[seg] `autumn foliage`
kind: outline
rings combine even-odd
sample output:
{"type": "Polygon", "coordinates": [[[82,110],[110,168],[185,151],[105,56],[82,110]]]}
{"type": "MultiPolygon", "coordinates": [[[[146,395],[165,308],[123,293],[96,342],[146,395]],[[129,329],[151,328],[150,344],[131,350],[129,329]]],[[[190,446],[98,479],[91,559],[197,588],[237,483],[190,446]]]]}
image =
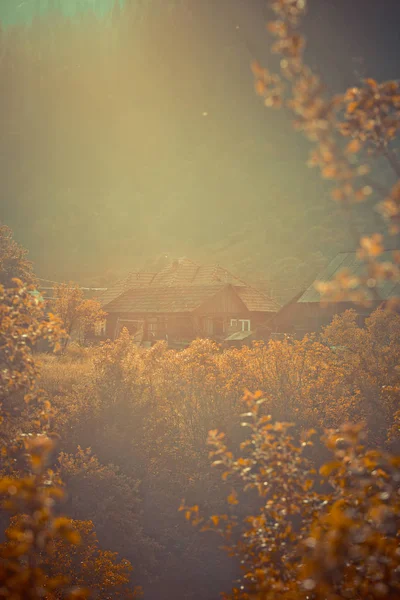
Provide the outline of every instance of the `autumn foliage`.
{"type": "Polygon", "coordinates": [[[331,283],[321,282],[319,289],[323,298],[337,300],[346,297],[356,302],[370,303],[380,301],[379,284],[386,281],[397,282],[399,277],[399,254],[395,251],[390,262],[382,263],[379,259],[386,241],[389,248],[396,247],[399,230],[399,188],[400,164],[396,150],[396,141],[400,126],[400,87],[397,79],[380,83],[369,77],[341,94],[329,95],[322,79],[305,61],[306,40],[301,31],[302,21],[307,11],[307,2],[303,0],[271,0],[269,4],[274,18],[268,24],[268,29],[274,39],[270,50],[280,57],[280,72],[274,74],[255,61],[252,66],[255,82],[256,93],[262,97],[266,106],[287,109],[292,116],[295,129],[304,134],[312,146],[308,162],[309,166],[318,168],[322,178],[332,182],[331,193],[333,200],[338,203],[349,226],[349,237],[359,250],[359,255],[365,263],[365,270],[362,276],[348,278],[349,273],[340,273],[331,283]],[[383,216],[388,226],[386,236],[380,231],[370,235],[363,234],[357,224],[357,211],[360,204],[365,203],[371,195],[373,199],[375,207],[383,216]],[[392,180],[383,182],[375,178],[377,159],[386,160],[393,175],[392,180]],[[337,294],[339,288],[343,294],[337,294]]]}
{"type": "Polygon", "coordinates": [[[54,292],[55,298],[51,304],[53,308],[54,313],[58,316],[67,335],[65,338],[64,349],[70,340],[74,333],[79,341],[85,341],[85,337],[101,322],[105,319],[106,313],[102,310],[98,301],[93,299],[85,299],[83,291],[78,285],[71,282],[56,285],[54,292]]]}
{"type": "Polygon", "coordinates": [[[12,230],[4,224],[0,223],[0,285],[8,288],[14,285],[13,280],[16,278],[23,281],[26,284],[33,284],[35,280],[32,268],[32,264],[28,261],[27,256],[28,252],[23,247],[19,245],[13,237],[12,230]]]}
{"type": "MultiPolygon", "coordinates": [[[[168,546],[181,544],[189,568],[196,569],[200,549],[187,554],[196,534],[183,531],[177,510],[182,495],[199,503],[186,506],[187,516],[225,536],[229,553],[240,560],[244,569],[240,585],[234,585],[233,598],[247,598],[252,590],[269,598],[276,594],[323,597],[343,592],[336,590],[344,568],[346,585],[371,586],[381,583],[377,594],[398,588],[391,580],[374,580],[372,571],[351,582],[351,569],[343,558],[347,546],[340,536],[353,540],[353,518],[359,527],[366,514],[377,515],[372,523],[370,553],[380,561],[381,537],[391,538],[380,525],[386,510],[396,520],[397,464],[390,456],[361,448],[361,443],[395,446],[397,437],[399,329],[400,318],[393,312],[378,309],[361,328],[351,310],[336,318],[320,335],[299,340],[290,339],[225,350],[209,340],[198,340],[179,353],[160,343],[147,350],[138,348],[125,330],[118,340],[91,349],[41,357],[41,368],[27,345],[26,356],[35,366],[21,411],[7,418],[30,433],[14,443],[3,488],[7,506],[14,516],[7,530],[8,542],[1,548],[10,570],[23,568],[18,552],[26,557],[25,532],[33,529],[47,543],[31,550],[39,566],[37,587],[46,576],[45,592],[59,598],[57,585],[93,589],[103,597],[140,593],[128,583],[131,562],[120,561],[113,552],[103,552],[94,531],[101,533],[101,542],[127,553],[151,587],[157,586],[154,572],[164,573],[160,561],[168,546]],[[43,518],[32,508],[45,503],[49,493],[74,519],[59,518],[57,510],[43,518]],[[222,468],[222,487],[215,476],[209,477],[205,444],[208,433],[214,462],[222,468]],[[370,498],[351,470],[366,462],[365,486],[377,485],[377,493],[370,498]],[[58,434],[62,453],[57,457],[54,440],[38,428],[50,428],[58,434]],[[366,429],[343,428],[344,422],[362,418],[366,429]],[[344,512],[342,528],[337,510],[343,511],[343,501],[363,512],[344,512]],[[328,450],[323,451],[318,439],[326,428],[334,431],[326,434],[328,450]],[[155,529],[146,522],[158,510],[162,520],[155,529]],[[263,391],[255,396],[248,393],[243,406],[243,390],[253,386],[263,391]],[[14,459],[24,447],[30,457],[28,464],[14,459]],[[240,420],[251,428],[251,436],[247,441],[240,420]],[[139,497],[144,493],[148,499],[144,514],[139,497]],[[309,427],[318,432],[311,446],[309,427]],[[67,548],[79,538],[82,544],[67,548]],[[82,567],[70,569],[76,560],[82,567]],[[212,515],[207,522],[204,509],[212,515]],[[225,437],[214,429],[227,431],[225,437]],[[222,510],[227,497],[228,510],[222,510]]],[[[164,566],[179,579],[179,566],[170,557],[164,566]]],[[[44,327],[43,333],[54,335],[40,320],[33,328],[44,327]]],[[[10,396],[27,388],[23,377],[18,388],[10,396]]],[[[34,297],[21,295],[29,303],[34,297]]]]}
{"type": "MultiPolygon", "coordinates": [[[[148,350],[138,349],[125,330],[115,342],[108,342],[91,351],[90,360],[86,359],[86,377],[84,387],[77,383],[63,388],[52,383],[52,377],[68,363],[67,357],[56,363],[52,360],[46,361],[43,366],[45,392],[47,380],[54,397],[53,406],[60,433],[66,429],[79,440],[79,416],[86,410],[96,410],[96,419],[92,423],[95,432],[97,418],[110,430],[128,425],[141,436],[147,427],[156,433],[154,443],[159,443],[174,430],[176,442],[188,448],[200,449],[212,424],[231,428],[240,409],[243,390],[253,388],[263,390],[266,408],[275,418],[296,422],[299,427],[337,427],[345,421],[364,420],[368,423],[368,435],[384,444],[397,409],[400,375],[397,368],[400,350],[399,339],[400,317],[391,311],[377,310],[366,321],[365,326],[358,325],[355,311],[348,311],[334,319],[321,335],[295,340],[289,337],[281,341],[259,342],[251,346],[224,350],[210,340],[197,340],[181,352],[170,350],[162,341],[148,350]],[[70,408],[68,415],[62,409],[68,400],[70,408]],[[163,434],[165,417],[169,425],[163,434]]],[[[80,426],[87,428],[83,420],[80,426]]]]}
{"type": "Polygon", "coordinates": [[[228,448],[223,433],[211,431],[208,439],[214,466],[222,470],[222,478],[232,483],[233,490],[227,497],[228,512],[204,517],[197,506],[182,506],[187,518],[204,530],[212,530],[225,538],[227,551],[240,558],[243,574],[238,584],[227,598],[247,600],[254,597],[266,600],[279,597],[290,599],[299,598],[331,599],[346,598],[395,598],[400,592],[400,557],[399,548],[400,502],[399,497],[400,459],[376,450],[367,450],[363,444],[364,436],[362,427],[345,425],[338,429],[326,431],[323,440],[332,458],[317,471],[307,453],[316,432],[312,429],[300,436],[293,433],[293,425],[284,422],[272,424],[271,417],[261,415],[265,401],[261,394],[247,394],[244,398],[243,426],[250,429],[249,437],[240,444],[240,455],[236,457],[228,448]],[[238,515],[236,509],[248,493],[257,496],[259,508],[253,514],[238,515]]]}
{"type": "Polygon", "coordinates": [[[63,484],[54,468],[57,436],[49,429],[52,415],[50,402],[43,397],[37,383],[39,366],[33,352],[38,341],[44,339],[55,346],[63,336],[59,321],[51,315],[45,315],[44,302],[36,296],[34,287],[25,285],[17,279],[13,279],[9,288],[0,287],[0,351],[1,371],[0,388],[1,416],[0,420],[1,450],[0,506],[11,516],[6,531],[6,541],[0,547],[0,596],[6,598],[18,599],[61,598],[80,599],[92,597],[109,598],[110,592],[115,597],[136,597],[138,593],[129,586],[130,562],[125,560],[119,563],[116,553],[101,551],[91,523],[75,522],[60,514],[59,507],[64,496],[63,484]],[[81,558],[71,577],[71,560],[74,555],[81,558]],[[71,545],[80,549],[72,550],[71,545]]]}
{"type": "MultiPolygon", "coordinates": [[[[54,426],[61,437],[61,444],[69,453],[60,456],[61,473],[73,495],[68,508],[76,518],[83,518],[92,497],[101,495],[105,505],[121,491],[126,497],[135,482],[121,479],[110,464],[119,465],[123,472],[134,472],[139,483],[138,489],[147,499],[142,522],[124,510],[125,538],[118,516],[106,510],[91,513],[97,529],[107,538],[115,531],[120,531],[116,543],[118,547],[134,536],[146,550],[140,557],[133,546],[128,554],[132,562],[151,573],[156,571],[166,578],[160,560],[172,544],[177,556],[168,558],[168,572],[179,578],[179,560],[184,561],[188,569],[198,569],[198,555],[202,546],[193,550],[190,534],[186,540],[183,525],[175,521],[174,510],[184,496],[187,506],[199,506],[213,516],[209,523],[224,529],[231,527],[238,546],[235,551],[241,561],[246,553],[238,537],[245,519],[258,504],[256,497],[260,490],[255,487],[243,501],[240,473],[250,466],[249,457],[240,455],[232,477],[228,472],[233,463],[233,451],[243,442],[246,429],[240,426],[244,411],[254,414],[242,402],[243,391],[252,387],[262,390],[258,398],[247,395],[247,402],[257,406],[260,430],[258,439],[266,455],[264,462],[272,496],[286,498],[278,480],[282,476],[282,484],[296,491],[297,497],[304,493],[296,518],[311,526],[308,503],[316,488],[320,494],[320,477],[315,473],[329,457],[330,450],[318,441],[325,429],[339,430],[348,421],[366,423],[361,434],[367,447],[394,449],[398,446],[399,342],[400,317],[391,311],[377,309],[361,327],[353,310],[338,316],[321,334],[296,340],[290,338],[225,350],[209,340],[197,340],[181,352],[170,350],[163,341],[148,349],[138,348],[125,330],[115,342],[107,342],[73,359],[66,355],[56,359],[46,358],[43,362],[41,383],[45,394],[52,398],[54,426]],[[220,485],[215,474],[209,474],[205,442],[209,431],[225,431],[224,439],[215,433],[209,438],[212,443],[223,440],[229,459],[220,485]],[[266,466],[274,451],[267,435],[293,439],[283,453],[297,465],[290,486],[287,472],[281,474],[278,467],[266,466]],[[314,445],[301,446],[301,439],[311,427],[315,429],[314,445]],[[158,530],[151,526],[141,531],[140,522],[148,523],[148,517],[159,524],[158,530]],[[74,455],[74,448],[83,442],[92,449],[92,453],[81,449],[74,455]],[[241,518],[235,520],[232,511],[236,506],[241,512],[241,518]],[[229,510],[224,512],[224,499],[228,497],[229,510]],[[71,365],[75,365],[76,377],[71,379],[71,365]],[[280,423],[290,422],[295,425],[290,428],[280,423]],[[101,513],[110,515],[105,523],[101,513]]],[[[318,507],[323,508],[326,499],[315,496],[318,507]]],[[[298,531],[293,524],[292,537],[298,539],[298,531]]],[[[278,510],[275,498],[270,510],[278,510]]],[[[267,535],[274,540],[275,529],[267,535]]],[[[250,461],[257,462],[257,453],[250,461]]]]}

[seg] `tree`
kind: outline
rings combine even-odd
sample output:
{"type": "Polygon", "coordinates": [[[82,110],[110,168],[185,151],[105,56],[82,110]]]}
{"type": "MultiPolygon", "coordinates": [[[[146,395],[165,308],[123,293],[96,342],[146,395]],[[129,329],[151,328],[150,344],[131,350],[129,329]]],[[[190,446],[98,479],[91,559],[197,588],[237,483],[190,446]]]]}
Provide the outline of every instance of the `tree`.
{"type": "Polygon", "coordinates": [[[93,597],[102,600],[113,598],[137,598],[140,594],[140,588],[131,589],[130,584],[131,563],[124,559],[118,562],[117,553],[102,550],[99,546],[93,523],[89,521],[75,521],[62,516],[56,516],[49,506],[54,504],[53,499],[59,500],[64,496],[60,483],[46,468],[45,464],[53,448],[53,443],[49,438],[38,437],[28,442],[27,446],[35,475],[19,479],[5,478],[0,481],[0,493],[6,496],[5,506],[15,512],[6,531],[7,542],[0,546],[0,580],[5,584],[7,592],[15,594],[13,598],[37,598],[58,599],[65,598],[65,594],[69,589],[82,590],[78,596],[72,594],[71,598],[93,597]]]}
{"type": "Polygon", "coordinates": [[[54,507],[63,494],[60,484],[47,467],[54,449],[54,440],[44,434],[25,438],[23,445],[28,460],[26,473],[24,477],[5,476],[0,479],[0,498],[3,506],[13,517],[7,530],[7,542],[0,547],[0,577],[2,593],[5,598],[37,600],[53,593],[55,598],[62,594],[69,598],[83,599],[89,596],[82,590],[69,595],[68,580],[49,576],[45,567],[45,562],[52,552],[52,545],[57,538],[64,539],[67,544],[80,544],[80,534],[74,529],[70,520],[64,517],[56,517],[54,507]]]}
{"type": "MultiPolygon", "coordinates": [[[[300,440],[290,433],[290,423],[274,423],[261,409],[266,402],[261,393],[245,395],[246,410],[243,425],[250,428],[250,435],[241,445],[241,454],[238,459],[228,448],[223,433],[211,430],[209,438],[215,466],[222,466],[224,480],[236,479],[236,485],[227,499],[229,506],[240,504],[238,490],[256,492],[260,502],[259,511],[249,515],[245,507],[243,521],[230,511],[203,519],[198,506],[182,506],[188,520],[219,532],[227,539],[230,551],[241,559],[245,576],[229,597],[238,600],[283,598],[288,599],[394,599],[400,592],[398,539],[400,528],[399,474],[400,458],[377,450],[366,450],[363,425],[344,425],[336,430],[327,431],[323,439],[334,458],[320,469],[322,488],[317,492],[316,470],[307,460],[306,451],[312,431],[300,440]]],[[[308,3],[304,0],[270,0],[276,19],[267,26],[276,39],[272,49],[280,58],[280,74],[273,74],[256,62],[252,65],[256,90],[268,107],[286,106],[295,117],[295,127],[304,133],[313,146],[309,164],[320,169],[322,177],[333,182],[332,198],[338,202],[350,225],[350,233],[366,268],[361,276],[342,271],[332,283],[321,282],[318,288],[325,300],[347,298],[367,305],[380,300],[379,284],[388,280],[394,283],[399,279],[400,252],[394,252],[392,262],[379,262],[386,241],[382,234],[363,235],[357,228],[356,207],[374,193],[384,195],[378,207],[387,222],[389,239],[399,234],[400,198],[400,166],[393,143],[400,128],[400,84],[395,81],[380,83],[370,78],[340,96],[326,97],[321,80],[304,62],[305,40],[299,29],[308,3]],[[370,177],[370,156],[385,157],[397,181],[390,190],[370,177]]],[[[376,311],[367,321],[365,330],[357,327],[354,314],[347,313],[324,331],[323,341],[336,346],[338,368],[343,368],[343,399],[361,397],[360,408],[367,411],[370,428],[387,411],[389,419],[382,428],[398,427],[398,355],[397,334],[398,316],[388,311],[376,311]]]]}
{"type": "Polygon", "coordinates": [[[97,301],[92,299],[84,299],[83,291],[78,285],[71,282],[68,284],[63,283],[57,286],[54,291],[55,296],[54,309],[55,314],[59,317],[68,336],[65,341],[64,348],[66,347],[73,332],[77,332],[80,339],[86,335],[96,324],[101,322],[105,319],[106,315],[97,301]]]}
{"type": "Polygon", "coordinates": [[[34,283],[35,279],[32,269],[32,264],[26,259],[27,251],[18,244],[13,238],[12,230],[8,227],[0,223],[0,284],[6,288],[14,286],[13,281],[16,278],[28,285],[34,283]]]}
{"type": "Polygon", "coordinates": [[[44,305],[32,293],[35,288],[23,285],[20,281],[15,280],[12,288],[4,289],[0,284],[0,405],[3,415],[7,416],[0,425],[0,438],[5,445],[10,444],[16,431],[20,430],[24,415],[29,410],[34,413],[36,409],[41,411],[42,400],[37,393],[38,364],[33,357],[32,349],[41,340],[46,340],[55,347],[59,344],[62,336],[59,321],[51,315],[45,320],[44,315],[44,305]]]}
{"type": "MultiPolygon", "coordinates": [[[[122,598],[126,600],[139,597],[141,593],[140,588],[132,589],[130,585],[130,577],[133,569],[131,563],[127,559],[118,560],[117,552],[105,551],[100,548],[93,522],[87,521],[71,520],[71,526],[80,539],[80,543],[72,547],[62,538],[58,538],[52,542],[51,552],[44,557],[43,568],[50,577],[68,581],[69,585],[74,587],[90,589],[92,596],[99,600],[105,600],[122,598]]],[[[56,594],[55,598],[63,598],[56,594]]]]}
{"type": "MultiPolygon", "coordinates": [[[[398,367],[400,355],[400,316],[393,311],[378,309],[369,316],[362,327],[356,323],[356,312],[352,310],[335,317],[330,325],[325,328],[322,334],[322,340],[331,347],[335,347],[336,363],[342,366],[347,390],[347,398],[353,398],[353,402],[341,404],[342,421],[356,422],[365,419],[370,437],[378,444],[382,444],[390,433],[396,411],[399,405],[400,375],[398,367]]],[[[392,440],[396,431],[392,430],[392,440]]]]}
{"type": "Polygon", "coordinates": [[[0,546],[0,569],[1,595],[6,598],[34,600],[63,598],[81,600],[93,594],[101,598],[136,597],[140,590],[134,593],[128,585],[131,566],[126,559],[118,563],[116,553],[100,551],[92,523],[75,523],[59,513],[59,504],[64,495],[62,482],[51,467],[54,463],[57,436],[49,432],[51,412],[50,402],[42,400],[37,387],[38,366],[31,349],[39,339],[47,339],[56,344],[60,334],[57,320],[51,315],[45,321],[43,303],[32,295],[33,288],[25,286],[16,279],[13,287],[6,290],[0,285],[0,413],[2,452],[0,483],[0,505],[3,510],[1,516],[7,511],[11,518],[6,534],[7,541],[0,546]],[[72,557],[80,557],[71,574],[72,557]],[[27,408],[32,406],[37,410],[27,414],[27,408]],[[92,587],[90,592],[76,586],[92,587]],[[75,553],[71,545],[79,547],[75,553]]]}
{"type": "Polygon", "coordinates": [[[358,209],[371,196],[376,200],[375,205],[388,227],[388,237],[391,247],[398,242],[396,238],[400,231],[400,164],[395,147],[397,135],[400,129],[400,83],[394,80],[380,83],[370,78],[364,80],[360,86],[351,88],[341,95],[329,96],[321,79],[304,61],[306,41],[300,29],[307,7],[306,0],[271,0],[270,5],[276,18],[268,24],[268,29],[276,39],[272,47],[272,52],[280,56],[280,74],[272,73],[257,62],[252,65],[256,91],[263,99],[266,106],[278,108],[285,106],[293,116],[295,128],[303,133],[312,145],[308,165],[319,169],[321,177],[333,183],[331,195],[342,211],[349,226],[349,232],[365,265],[365,271],[361,276],[343,277],[349,273],[339,273],[335,281],[320,284],[319,289],[323,297],[328,299],[340,289],[354,300],[366,303],[379,300],[379,283],[389,280],[397,281],[399,277],[400,252],[393,252],[392,263],[381,263],[378,259],[384,248],[385,238],[382,234],[364,235],[359,231],[356,218],[358,209]],[[391,188],[371,177],[371,158],[382,158],[386,160],[396,181],[391,188]]]}
{"type": "MultiPolygon", "coordinates": [[[[256,91],[263,99],[267,107],[286,107],[295,118],[294,125],[312,144],[308,165],[319,169],[321,177],[333,183],[331,194],[349,224],[349,233],[358,248],[358,257],[364,262],[364,272],[357,276],[345,269],[338,273],[334,280],[317,284],[323,299],[328,301],[345,299],[366,305],[381,302],[380,287],[388,281],[396,284],[400,276],[400,251],[394,250],[390,261],[380,261],[385,245],[398,246],[400,229],[400,161],[398,155],[398,134],[400,130],[400,82],[393,80],[380,83],[371,78],[364,79],[359,86],[354,86],[340,95],[329,95],[321,79],[304,61],[306,41],[301,32],[301,23],[307,8],[307,1],[281,0],[269,2],[276,18],[268,24],[268,29],[276,39],[271,50],[281,57],[279,74],[273,74],[256,62],[252,65],[256,91]],[[382,215],[385,234],[379,232],[363,236],[357,225],[358,206],[364,207],[365,214],[372,206],[365,203],[370,195],[373,200],[372,207],[382,215]],[[384,160],[390,169],[392,182],[388,176],[384,184],[375,178],[381,163],[375,159],[384,160]]],[[[381,388],[390,397],[395,398],[399,387],[391,385],[393,364],[391,370],[385,370],[385,381],[381,388]]],[[[386,337],[391,325],[390,318],[381,314],[376,319],[380,324],[386,337]]],[[[385,306],[398,311],[400,299],[393,297],[385,306]]],[[[385,347],[390,351],[384,356],[397,360],[396,353],[392,354],[393,340],[385,347]]],[[[373,394],[374,385],[367,395],[374,404],[382,392],[373,394]]],[[[357,352],[364,365],[366,360],[365,352],[357,352]]],[[[369,342],[366,347],[375,354],[369,342]]],[[[358,340],[364,336],[358,331],[358,340]]],[[[354,333],[354,321],[350,327],[354,333]]]]}
{"type": "MultiPolygon", "coordinates": [[[[43,569],[40,553],[45,554],[49,551],[51,541],[59,535],[72,543],[79,542],[79,536],[73,532],[68,519],[55,516],[53,507],[62,494],[58,480],[48,468],[56,443],[47,433],[50,413],[48,403],[42,402],[36,386],[38,367],[33,357],[32,348],[41,338],[57,344],[60,334],[58,322],[52,317],[44,321],[43,306],[32,294],[33,289],[15,280],[12,288],[6,289],[0,286],[0,413],[2,453],[0,488],[0,505],[14,517],[22,513],[25,518],[12,521],[8,530],[8,543],[0,548],[0,575],[1,587],[4,597],[23,598],[37,600],[44,597],[44,584],[48,591],[67,590],[63,583],[48,577],[43,569]],[[29,424],[30,429],[22,434],[25,414],[28,408],[34,409],[29,424]]],[[[75,595],[77,599],[85,597],[83,593],[75,595]]]]}
{"type": "Polygon", "coordinates": [[[222,479],[231,483],[231,491],[227,497],[227,512],[203,517],[198,505],[181,507],[189,521],[222,536],[230,554],[241,559],[243,576],[230,595],[223,596],[232,600],[265,600],[326,599],[330,600],[366,598],[392,600],[400,593],[398,538],[400,526],[400,500],[398,492],[400,475],[400,459],[380,451],[365,449],[362,426],[344,426],[337,430],[328,430],[323,440],[333,459],[321,467],[318,474],[307,453],[315,431],[306,432],[299,440],[289,423],[272,423],[271,417],[262,414],[262,393],[249,394],[245,396],[244,426],[251,431],[241,445],[238,458],[228,449],[223,432],[210,431],[208,441],[214,466],[222,470],[222,479]],[[245,495],[252,497],[252,507],[258,506],[256,512],[249,514],[245,495]],[[242,503],[245,509],[240,513],[236,512],[242,503]]]}

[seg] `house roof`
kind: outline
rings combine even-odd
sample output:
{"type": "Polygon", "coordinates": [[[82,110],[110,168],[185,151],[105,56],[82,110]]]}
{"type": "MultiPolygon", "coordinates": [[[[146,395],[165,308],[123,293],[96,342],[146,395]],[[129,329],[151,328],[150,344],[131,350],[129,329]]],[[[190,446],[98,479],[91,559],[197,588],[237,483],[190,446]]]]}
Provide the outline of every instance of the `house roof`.
{"type": "MultiPolygon", "coordinates": [[[[141,294],[136,294],[137,298],[142,297],[154,298],[161,294],[160,290],[168,288],[175,290],[175,292],[163,292],[165,298],[175,297],[177,304],[181,303],[183,292],[189,298],[194,298],[201,295],[201,291],[192,290],[192,288],[201,288],[205,289],[214,286],[222,287],[229,284],[233,286],[239,297],[250,312],[256,311],[265,312],[275,312],[279,309],[279,305],[265,294],[249,286],[243,281],[218,265],[210,266],[202,266],[186,258],[181,258],[172,262],[158,273],[134,272],[119,281],[99,297],[100,304],[109,312],[116,312],[117,301],[123,294],[126,304],[126,291],[142,289],[146,291],[141,294]],[[158,292],[151,292],[157,288],[158,292]]],[[[135,296],[132,292],[130,308],[127,312],[133,311],[140,312],[139,308],[133,306],[133,300],[135,296]]],[[[160,311],[158,312],[175,312],[172,310],[160,311]]],[[[121,313],[126,311],[120,308],[121,313]]]]}
{"type": "Polygon", "coordinates": [[[207,285],[217,283],[221,283],[245,286],[246,284],[240,279],[218,265],[206,266],[200,265],[186,258],[181,258],[172,262],[154,277],[151,285],[177,285],[180,283],[196,285],[207,285]]]}
{"type": "Polygon", "coordinates": [[[133,288],[126,291],[107,305],[107,313],[180,313],[191,312],[198,308],[207,300],[214,296],[225,287],[224,284],[215,284],[200,286],[189,285],[183,286],[165,286],[161,287],[151,286],[140,288],[133,288]]]}
{"type": "MultiPolygon", "coordinates": [[[[350,271],[352,275],[357,276],[365,275],[365,263],[357,257],[357,252],[343,252],[335,256],[326,268],[307,290],[298,298],[297,303],[319,303],[321,300],[321,294],[316,290],[315,285],[317,281],[326,282],[332,281],[341,270],[346,269],[350,271]]],[[[395,296],[400,296],[400,283],[391,281],[386,281],[379,284],[377,288],[379,295],[383,301],[395,296]]],[[[376,259],[380,262],[392,262],[392,251],[385,251],[376,259]]],[[[346,301],[345,297],[342,301],[346,301]]]]}
{"type": "Polygon", "coordinates": [[[132,272],[127,276],[119,280],[97,298],[98,300],[103,307],[107,305],[119,296],[129,289],[150,285],[156,274],[139,271],[140,272],[132,272]]]}
{"type": "Polygon", "coordinates": [[[249,286],[234,286],[235,290],[240,298],[246,306],[250,312],[277,312],[280,308],[277,302],[263,293],[249,286]]]}

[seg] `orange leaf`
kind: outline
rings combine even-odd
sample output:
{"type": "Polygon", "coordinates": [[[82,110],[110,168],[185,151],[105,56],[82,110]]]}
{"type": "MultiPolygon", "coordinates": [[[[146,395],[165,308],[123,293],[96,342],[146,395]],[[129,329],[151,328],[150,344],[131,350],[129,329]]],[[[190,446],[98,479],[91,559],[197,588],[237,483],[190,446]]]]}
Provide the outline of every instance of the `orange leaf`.
{"type": "Polygon", "coordinates": [[[361,144],[359,140],[357,139],[353,139],[347,144],[346,149],[346,153],[350,154],[354,154],[358,152],[361,148],[361,144]]]}
{"type": "Polygon", "coordinates": [[[341,465],[341,461],[333,461],[328,463],[327,463],[322,466],[319,471],[322,476],[326,477],[330,476],[333,471],[338,469],[341,465]]]}
{"type": "Polygon", "coordinates": [[[227,498],[228,503],[232,505],[235,505],[239,503],[237,497],[237,493],[234,491],[232,491],[230,495],[227,498]]]}

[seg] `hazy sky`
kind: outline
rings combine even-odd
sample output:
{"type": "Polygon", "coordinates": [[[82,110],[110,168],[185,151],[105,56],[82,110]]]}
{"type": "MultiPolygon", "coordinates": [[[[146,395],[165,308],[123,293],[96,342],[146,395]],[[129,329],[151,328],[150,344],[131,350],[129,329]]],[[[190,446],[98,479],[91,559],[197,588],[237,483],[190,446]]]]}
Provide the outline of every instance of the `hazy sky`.
{"type": "MultiPolygon", "coordinates": [[[[332,81],[341,85],[341,80],[350,85],[354,80],[354,73],[362,76],[367,73],[382,79],[392,76],[397,67],[400,48],[399,26],[400,22],[400,0],[308,0],[310,11],[303,25],[308,35],[313,61],[319,66],[326,67],[332,81]]],[[[172,7],[178,4],[185,4],[195,13],[200,4],[209,5],[210,21],[215,18],[225,19],[227,36],[236,23],[241,27],[237,32],[237,45],[246,53],[247,46],[255,53],[260,54],[268,49],[264,25],[268,13],[266,0],[196,0],[161,0],[172,7]]],[[[117,0],[0,0],[0,21],[5,25],[23,21],[29,22],[33,15],[47,10],[52,7],[59,7],[67,14],[73,15],[84,9],[94,9],[99,14],[106,14],[115,4],[117,0]]],[[[156,11],[160,0],[127,0],[137,6],[138,12],[149,11],[156,11]]],[[[220,38],[220,44],[224,45],[227,41],[220,38]]],[[[209,32],[205,31],[203,36],[207,39],[209,32]]],[[[126,0],[119,0],[122,5],[126,0]]]]}
{"type": "Polygon", "coordinates": [[[82,8],[95,9],[99,14],[103,14],[113,6],[115,0],[1,0],[0,5],[0,19],[7,24],[12,24],[20,22],[29,22],[35,14],[45,12],[52,7],[58,7],[62,9],[65,14],[73,15],[82,8]]]}
{"type": "MultiPolygon", "coordinates": [[[[129,0],[139,13],[153,19],[162,14],[162,22],[148,29],[160,33],[138,45],[140,58],[130,42],[139,37],[133,24],[124,29],[131,50],[120,55],[109,73],[80,29],[79,39],[64,37],[65,48],[55,36],[53,47],[58,64],[52,66],[55,79],[63,66],[63,57],[75,52],[88,55],[88,73],[80,73],[79,58],[70,64],[71,82],[63,76],[64,96],[60,99],[57,85],[37,90],[35,69],[4,71],[8,87],[1,99],[4,165],[2,173],[2,203],[0,217],[14,228],[18,239],[32,251],[33,259],[39,260],[45,247],[47,257],[57,256],[57,266],[70,261],[72,272],[91,254],[93,264],[101,249],[111,265],[117,264],[122,235],[134,239],[140,201],[144,207],[146,235],[156,242],[168,233],[169,239],[182,235],[182,253],[188,252],[184,243],[198,244],[235,235],[246,219],[268,223],[297,211],[288,227],[297,228],[305,203],[318,205],[323,193],[317,172],[307,171],[303,137],[294,133],[286,114],[266,110],[255,94],[249,66],[252,58],[274,68],[265,23],[269,16],[266,0],[129,0]],[[75,197],[76,208],[66,213],[82,224],[73,229],[65,260],[58,229],[51,229],[75,197]],[[140,171],[136,173],[131,130],[140,142],[136,146],[140,171]],[[101,95],[93,99],[90,88],[91,72],[101,95]],[[44,94],[49,112],[40,113],[40,94],[44,94]],[[147,156],[157,172],[157,177],[144,168],[147,156]],[[126,85],[125,69],[136,77],[131,87],[126,85]],[[94,218],[97,210],[101,215],[102,237],[94,218]],[[103,74],[111,79],[109,89],[101,83],[103,74]],[[172,9],[169,15],[159,9],[167,4],[172,9]],[[36,90],[31,102],[26,96],[30,89],[36,90]],[[102,133],[109,144],[98,143],[102,133]],[[72,126],[63,128],[64,121],[69,118],[72,126]],[[137,104],[143,113],[135,114],[137,104]]],[[[341,91],[368,75],[381,80],[399,77],[399,30],[400,0],[310,0],[310,11],[303,23],[308,42],[307,61],[318,71],[331,89],[341,91]]],[[[35,11],[45,11],[50,4],[45,0],[0,0],[0,18],[6,26],[19,18],[28,23],[35,11]]],[[[53,0],[52,5],[72,14],[77,7],[97,6],[99,13],[115,3],[110,0],[53,0]]],[[[298,255],[284,243],[276,254],[298,255]]],[[[42,37],[38,34],[33,43],[40,49],[42,37]]],[[[287,231],[289,241],[294,239],[293,230],[287,231]]],[[[271,224],[268,235],[277,228],[271,224]]],[[[105,27],[104,40],[110,34],[105,27]]],[[[281,230],[278,241],[285,239],[281,230]]],[[[29,39],[29,28],[23,35],[29,39]]]]}

